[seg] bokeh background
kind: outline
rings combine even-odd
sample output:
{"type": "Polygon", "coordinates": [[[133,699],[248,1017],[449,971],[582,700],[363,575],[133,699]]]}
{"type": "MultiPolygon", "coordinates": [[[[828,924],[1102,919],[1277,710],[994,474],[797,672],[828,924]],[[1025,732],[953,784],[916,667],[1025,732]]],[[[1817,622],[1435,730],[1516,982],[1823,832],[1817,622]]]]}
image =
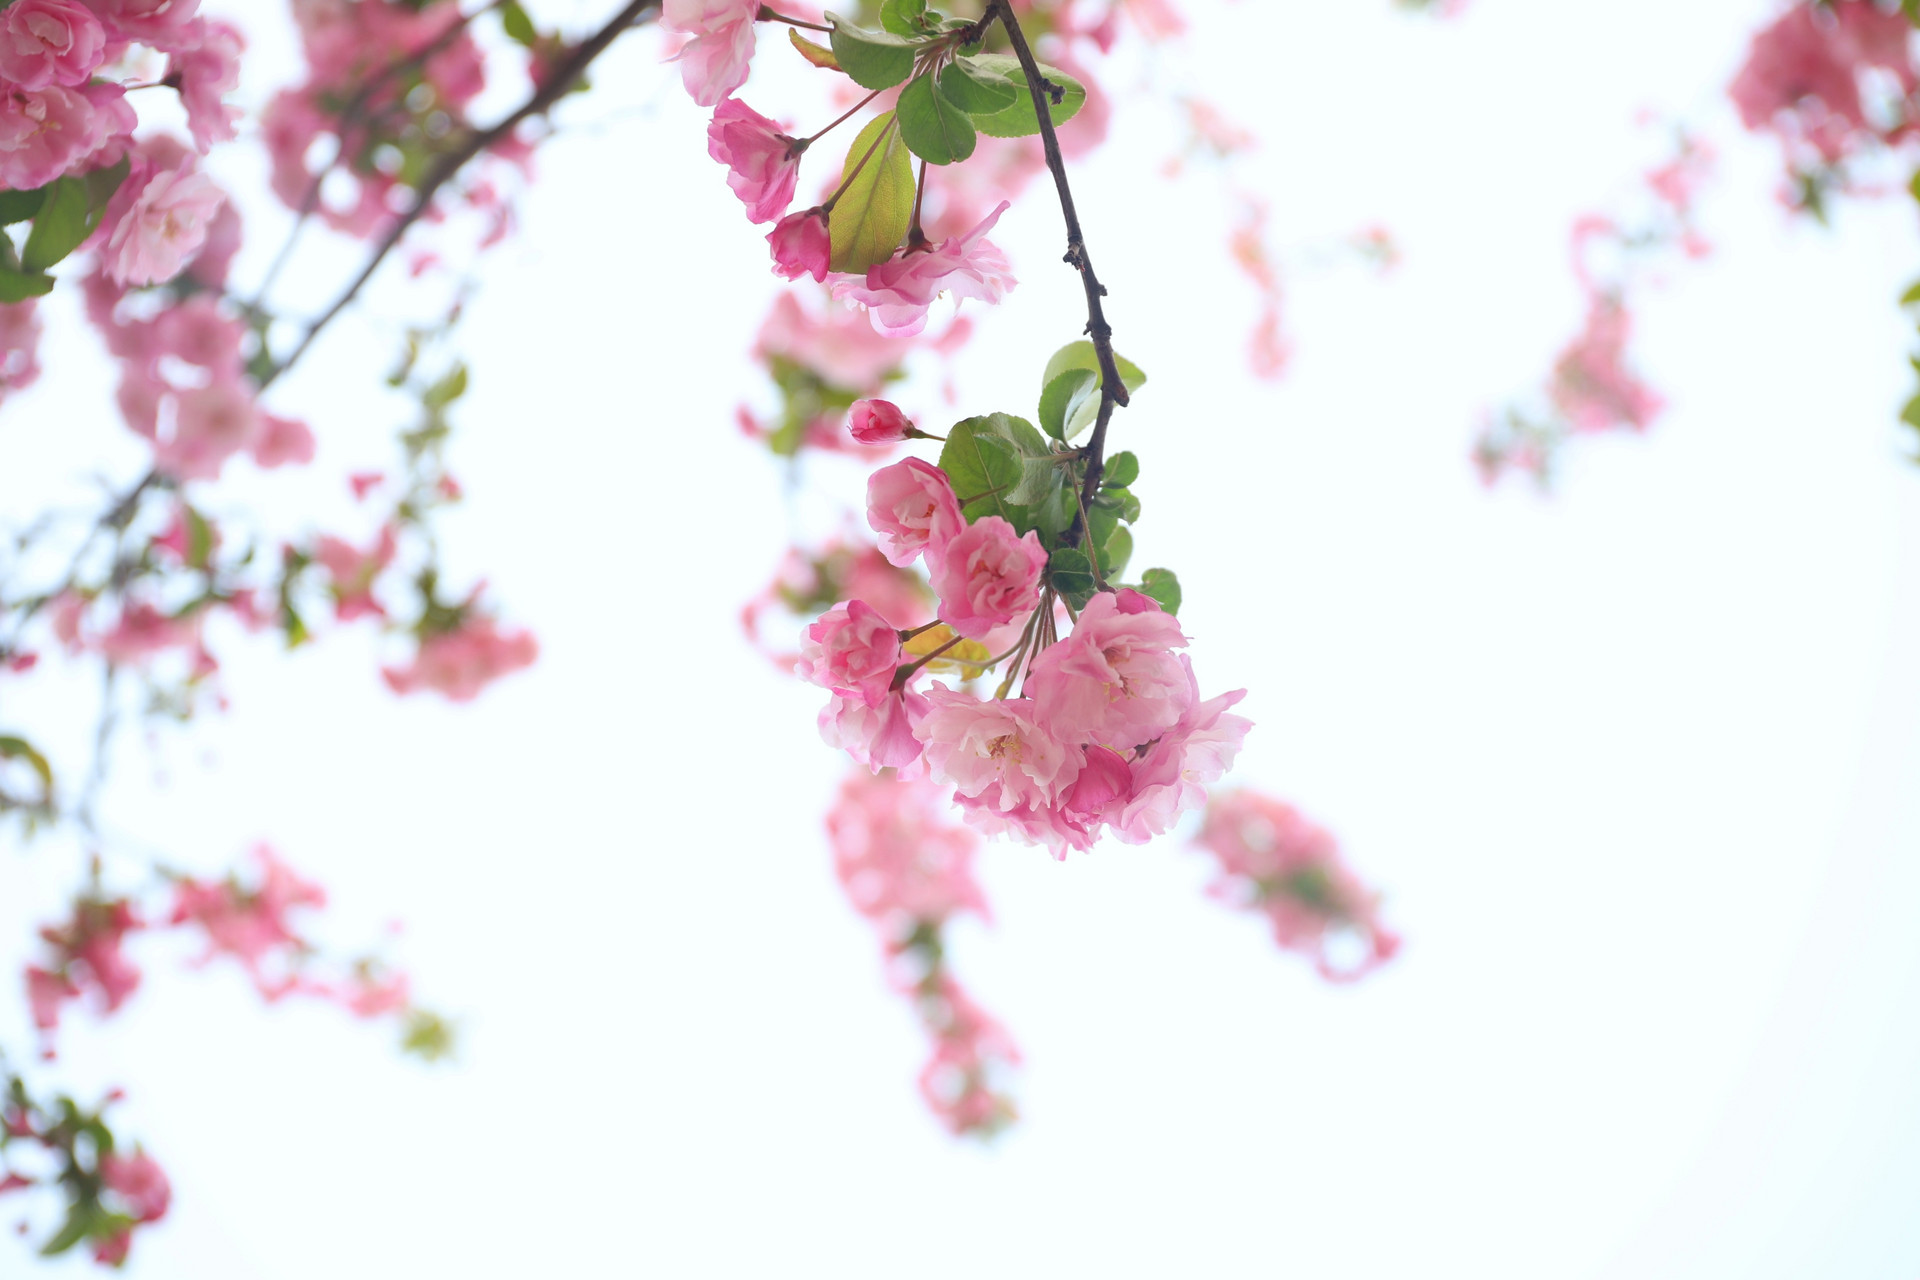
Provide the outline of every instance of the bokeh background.
{"type": "MultiPolygon", "coordinates": [[[[1115,432],[1142,459],[1140,557],[1178,570],[1204,689],[1246,688],[1255,730],[1237,773],[1333,826],[1408,940],[1400,960],[1357,988],[1329,989],[1247,918],[1205,900],[1206,863],[1174,841],[1072,857],[991,845],[981,868],[997,920],[953,930],[958,972],[1022,1045],[1021,1124],[989,1148],[947,1139],[915,1095],[921,1036],[833,880],[818,821],[842,767],[813,732],[818,693],[772,672],[735,626],[790,538],[838,520],[733,428],[733,406],[769,396],[745,350],[776,282],[651,34],[610,55],[541,158],[517,237],[487,260],[458,344],[476,370],[451,457],[470,497],[446,525],[446,556],[541,636],[542,662],[465,709],[387,694],[372,633],[348,629],[298,654],[227,637],[227,713],[121,741],[105,819],[188,867],[217,869],[266,836],[333,894],[322,936],[353,948],[406,921],[397,953],[462,1036],[454,1065],[425,1067],[329,1007],[262,1008],[235,971],[194,972],[146,944],[147,987],[113,1023],[73,1018],[61,1054],[77,1087],[128,1086],[122,1122],[164,1160],[178,1194],[128,1268],[140,1280],[420,1276],[1070,1275],[1911,1278],[1920,1267],[1920,789],[1920,475],[1895,416],[1912,382],[1897,297],[1920,263],[1911,202],[1845,201],[1827,229],[1783,211],[1772,144],[1743,136],[1724,96],[1765,0],[1625,0],[1601,9],[1486,0],[1445,24],[1373,4],[1192,0],[1185,42],[1111,62],[1112,140],[1073,176],[1122,347],[1153,378],[1115,432]],[[1645,108],[1692,122],[1720,151],[1701,221],[1716,247],[1640,307],[1634,360],[1671,406],[1649,436],[1580,442],[1553,497],[1478,484],[1467,451],[1481,413],[1537,383],[1583,314],[1565,250],[1572,218],[1624,195],[1667,146],[1645,108]],[[1236,178],[1272,199],[1297,355],[1277,386],[1250,377],[1243,349],[1258,303],[1229,263],[1223,179],[1204,166],[1160,172],[1183,141],[1177,95],[1202,94],[1261,137],[1236,178]],[[1316,250],[1379,222],[1405,257],[1388,276],[1316,250]]],[[[219,509],[364,536],[340,476],[385,464],[408,409],[379,384],[416,297],[396,271],[274,396],[319,431],[319,466],[222,484],[219,509]]],[[[47,376],[0,418],[0,503],[91,503],[88,475],[137,475],[143,451],[112,415],[104,361],[66,288],[48,302],[47,376]]],[[[1022,280],[957,361],[951,410],[933,364],[895,398],[921,416],[1031,410],[1046,354],[1076,334],[1082,309],[1049,194],[1036,185],[996,232],[1022,280]]],[[[0,854],[0,962],[11,973],[72,884],[66,853],[47,843],[0,854]]],[[[89,734],[93,692],[75,671],[6,690],[9,713],[89,734]]],[[[795,59],[764,57],[746,96],[764,110],[819,94],[795,59]]],[[[315,237],[290,285],[321,298],[359,255],[315,237]]],[[[268,66],[293,66],[279,17],[231,7],[268,66]]],[[[256,199],[242,279],[265,268],[286,217],[256,199]]],[[[806,486],[852,500],[862,472],[834,459],[807,462],[806,486]]],[[[22,1251],[0,1253],[0,1275],[81,1275],[22,1251]]],[[[572,0],[528,7],[585,24],[603,7],[572,0]]],[[[4,1001],[0,1038],[29,1043],[23,1007],[4,1001]]]]}

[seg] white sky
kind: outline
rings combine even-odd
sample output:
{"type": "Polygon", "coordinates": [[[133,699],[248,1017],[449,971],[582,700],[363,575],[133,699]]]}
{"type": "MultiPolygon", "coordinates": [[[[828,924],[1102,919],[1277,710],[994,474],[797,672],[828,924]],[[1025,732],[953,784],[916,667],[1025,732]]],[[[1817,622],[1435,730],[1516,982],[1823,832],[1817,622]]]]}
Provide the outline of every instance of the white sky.
{"type": "MultiPolygon", "coordinates": [[[[471,499],[446,528],[450,562],[541,635],[543,662],[467,709],[387,696],[364,629],[295,656],[227,638],[228,715],[124,745],[108,818],[196,867],[223,867],[263,835],[333,891],[325,936],[353,948],[398,916],[420,992],[461,1021],[460,1062],[427,1069],[329,1008],[262,1009],[234,972],[188,973],[148,945],[148,987],[113,1023],[75,1018],[62,1047],[77,1086],[128,1085],[121,1121],[164,1160],[178,1191],[169,1221],[136,1242],[140,1280],[331,1280],[342,1275],[1149,1275],[1512,1278],[1911,1277],[1920,1265],[1920,1019],[1920,801],[1908,780],[1920,766],[1920,478],[1892,421],[1911,380],[1895,298],[1919,266],[1910,203],[1844,208],[1832,233],[1782,216],[1770,147],[1738,136],[1720,96],[1765,2],[1625,0],[1600,9],[1485,0],[1446,26],[1368,3],[1196,4],[1193,38],[1153,66],[1153,84],[1204,91],[1266,140],[1245,178],[1274,198],[1277,236],[1303,246],[1384,221],[1408,256],[1385,281],[1354,267],[1294,274],[1289,301],[1297,363],[1278,388],[1251,381],[1241,355],[1255,300],[1227,265],[1219,185],[1203,170],[1169,183],[1156,170],[1178,134],[1165,98],[1125,92],[1108,147],[1074,179],[1123,350],[1153,376],[1114,438],[1142,458],[1140,562],[1177,568],[1204,689],[1247,687],[1255,731],[1237,778],[1285,794],[1337,831],[1409,940],[1401,961],[1355,990],[1327,990],[1248,918],[1205,901],[1203,861],[1170,843],[1053,860],[999,845],[983,861],[998,924],[957,927],[957,971],[1020,1041],[1022,1127],[990,1150],[947,1140],[915,1096],[921,1035],[883,982],[876,943],[838,896],[817,824],[840,766],[813,734],[817,692],[774,676],[737,638],[734,610],[770,573],[789,525],[779,473],[733,430],[733,403],[766,395],[744,352],[775,282],[651,36],[610,58],[542,161],[519,238],[493,256],[460,344],[477,369],[453,456],[471,499]],[[1595,440],[1570,455],[1559,497],[1480,490],[1465,457],[1478,412],[1533,384],[1580,319],[1564,248],[1572,216],[1619,199],[1660,146],[1631,120],[1645,105],[1688,116],[1723,146],[1704,222],[1719,251],[1641,308],[1635,355],[1672,407],[1646,440],[1595,440]]],[[[406,407],[379,391],[407,290],[391,280],[274,398],[320,431],[320,466],[221,487],[221,501],[360,536],[340,475],[381,464],[406,407]]],[[[141,451],[111,416],[97,357],[62,289],[42,386],[7,406],[0,501],[16,513],[90,466],[134,475],[141,451]]],[[[1081,322],[1051,200],[1035,189],[995,233],[1023,281],[959,363],[960,411],[1031,411],[1041,363],[1081,322]]],[[[0,959],[9,973],[72,881],[70,850],[49,842],[0,860],[0,959]]],[[[8,720],[85,732],[85,684],[8,682],[8,720]]],[[[800,119],[809,83],[788,67],[747,98],[800,119]]],[[[316,249],[293,284],[320,296],[358,251],[316,249]]],[[[807,479],[850,497],[860,473],[827,463],[807,479]]],[[[241,270],[257,272],[276,244],[264,212],[241,270]]],[[[0,1253],[3,1275],[85,1272],[0,1253]]],[[[943,412],[930,379],[897,396],[912,411],[943,412]]],[[[0,1038],[25,1044],[24,1013],[6,1005],[0,1038]]]]}

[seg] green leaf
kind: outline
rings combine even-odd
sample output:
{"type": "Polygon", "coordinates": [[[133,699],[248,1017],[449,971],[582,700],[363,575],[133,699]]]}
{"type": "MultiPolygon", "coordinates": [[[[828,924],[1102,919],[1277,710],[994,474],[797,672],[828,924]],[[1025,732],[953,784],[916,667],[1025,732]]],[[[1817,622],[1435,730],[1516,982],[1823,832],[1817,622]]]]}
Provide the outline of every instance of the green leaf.
{"type": "Polygon", "coordinates": [[[91,217],[86,184],[78,178],[66,177],[52,183],[43,207],[33,220],[32,229],[22,250],[22,265],[28,273],[40,273],[64,259],[84,241],[97,224],[97,215],[91,217]]]}
{"type": "Polygon", "coordinates": [[[1124,526],[1116,527],[1102,546],[1101,563],[1103,576],[1110,582],[1115,580],[1125,569],[1133,551],[1133,540],[1130,531],[1124,526]]]}
{"type": "Polygon", "coordinates": [[[913,37],[922,33],[926,9],[925,0],[885,0],[880,9],[880,22],[886,31],[902,37],[913,37]]]}
{"type": "Polygon", "coordinates": [[[912,74],[916,47],[898,35],[867,30],[829,13],[826,20],[833,28],[830,38],[832,50],[841,69],[857,84],[871,90],[880,90],[899,84],[912,74]]]}
{"type": "Polygon", "coordinates": [[[54,782],[51,767],[45,756],[24,739],[14,736],[0,736],[0,759],[19,759],[28,764],[41,779],[45,796],[51,798],[54,782]]]}
{"type": "Polygon", "coordinates": [[[1059,547],[1051,554],[1049,576],[1053,586],[1077,610],[1083,608],[1096,590],[1091,564],[1084,552],[1077,548],[1059,547]]]}
{"type": "Polygon", "coordinates": [[[187,561],[190,567],[204,570],[207,566],[214,547],[214,530],[205,517],[190,505],[183,507],[188,533],[188,548],[187,561]]]}
{"type": "Polygon", "coordinates": [[[500,18],[503,31],[509,38],[522,45],[531,48],[538,41],[538,35],[530,18],[518,0],[505,0],[500,6],[500,18]]]}
{"type": "Polygon", "coordinates": [[[10,225],[29,220],[37,214],[43,203],[49,188],[44,187],[23,191],[6,190],[0,192],[0,225],[10,225]]]}
{"type": "Polygon", "coordinates": [[[1901,421],[1920,429],[1920,395],[1916,395],[1905,406],[1900,416],[1901,421]]]}
{"type": "Polygon", "coordinates": [[[1139,466],[1136,455],[1129,451],[1123,451],[1112,455],[1105,460],[1102,482],[1103,486],[1110,489],[1125,488],[1132,485],[1138,478],[1139,466]]]}
{"type": "Polygon", "coordinates": [[[797,28],[788,28],[790,41],[806,60],[816,67],[837,70],[841,69],[837,60],[830,49],[802,36],[797,28]]]}
{"type": "Polygon", "coordinates": [[[911,157],[894,126],[895,113],[886,111],[869,123],[853,141],[842,176],[846,186],[829,217],[832,271],[860,273],[890,257],[905,235],[910,222],[915,191],[911,157]]]}
{"type": "MultiPolygon", "coordinates": [[[[1080,340],[1068,344],[1059,349],[1048,362],[1042,379],[1043,389],[1051,386],[1056,378],[1071,369],[1087,369],[1099,375],[1099,364],[1092,341],[1080,340]]],[[[1069,440],[1093,423],[1098,414],[1099,396],[1087,395],[1068,413],[1060,439],[1069,440]]],[[[1122,384],[1130,395],[1146,382],[1146,376],[1139,368],[1116,353],[1115,362],[1122,384]]]]}
{"type": "Polygon", "coordinates": [[[54,286],[54,280],[48,276],[36,274],[25,274],[5,266],[0,266],[0,303],[16,303],[31,297],[45,296],[54,286]]]}
{"type": "Polygon", "coordinates": [[[930,164],[945,165],[966,160],[975,150],[977,136],[969,116],[947,99],[933,75],[922,75],[909,82],[898,98],[897,109],[901,137],[909,150],[930,164]]]}
{"type": "Polygon", "coordinates": [[[993,115],[1012,107],[1022,91],[1003,76],[981,68],[971,59],[961,57],[939,72],[939,86],[949,101],[962,110],[974,115],[993,115]]]}
{"type": "Polygon", "coordinates": [[[1119,520],[1129,523],[1138,521],[1141,507],[1139,499],[1127,488],[1114,486],[1105,488],[1093,499],[1096,508],[1113,510],[1119,520]]]}
{"type": "Polygon", "coordinates": [[[1900,298],[1901,305],[1910,306],[1920,302],[1920,281],[1916,281],[1914,284],[1910,285],[1900,298]]]}
{"type": "Polygon", "coordinates": [[[1161,568],[1147,569],[1142,576],[1141,592],[1153,599],[1169,614],[1177,614],[1182,601],[1181,589],[1177,577],[1172,571],[1161,568]]]}
{"type": "Polygon", "coordinates": [[[1040,424],[1049,435],[1064,442],[1066,421],[1082,400],[1093,394],[1098,385],[1097,370],[1070,367],[1045,383],[1037,411],[1040,424]]]}
{"type": "Polygon", "coordinates": [[[430,410],[442,409],[459,399],[467,391],[469,378],[467,366],[463,363],[456,363],[450,371],[423,392],[421,398],[423,406],[430,410]]]}
{"type": "Polygon", "coordinates": [[[947,476],[957,497],[971,500],[961,510],[970,523],[991,514],[1006,518],[1018,528],[1021,522],[1015,519],[1016,507],[1009,496],[1024,478],[1024,466],[1011,441],[997,432],[989,416],[966,419],[950,428],[937,465],[947,476]]]}
{"type": "Polygon", "coordinates": [[[114,165],[90,171],[81,178],[85,184],[93,223],[97,225],[108,203],[117,192],[131,172],[130,156],[124,155],[114,165]]]}
{"type": "MultiPolygon", "coordinates": [[[[1039,124],[1025,76],[1016,58],[1005,55],[981,54],[971,60],[980,72],[1008,81],[1016,91],[1015,101],[1003,110],[992,114],[976,116],[973,122],[978,131],[996,137],[1009,138],[1027,136],[1039,132],[1039,124]]],[[[1069,75],[1045,64],[1038,64],[1042,77],[1065,90],[1060,102],[1049,104],[1049,116],[1056,127],[1072,118],[1084,104],[1087,94],[1085,86],[1069,75]]]]}

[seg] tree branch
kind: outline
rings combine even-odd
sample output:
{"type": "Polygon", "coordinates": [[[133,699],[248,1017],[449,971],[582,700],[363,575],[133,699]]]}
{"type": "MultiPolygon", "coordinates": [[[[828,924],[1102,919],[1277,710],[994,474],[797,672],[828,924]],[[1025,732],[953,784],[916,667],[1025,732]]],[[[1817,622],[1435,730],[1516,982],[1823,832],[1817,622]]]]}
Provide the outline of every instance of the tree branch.
{"type": "MultiPolygon", "coordinates": [[[[1089,316],[1085,330],[1094,346],[1101,377],[1101,400],[1092,435],[1084,452],[1087,466],[1080,496],[1083,507],[1094,501],[1103,472],[1106,435],[1114,406],[1125,406],[1130,400],[1119,375],[1101,299],[1107,292],[1095,273],[1075,207],[1049,107],[1049,90],[1059,90],[1045,80],[1008,0],[992,0],[982,25],[997,17],[1005,29],[1027,81],[1037,119],[1047,166],[1053,177],[1066,227],[1067,251],[1064,260],[1081,274],[1089,316]]],[[[1066,545],[1077,545],[1085,523],[1078,514],[1065,537],[1066,545]]]]}
{"type": "Polygon", "coordinates": [[[475,158],[507,138],[525,119],[544,114],[569,91],[597,58],[650,10],[657,8],[660,0],[632,0],[597,32],[578,45],[554,67],[546,80],[521,107],[488,129],[469,136],[458,148],[441,156],[419,186],[413,206],[399,218],[376,247],[360,273],[306,331],[294,349],[263,378],[257,390],[263,392],[298,361],[327,326],[350,305],[415,222],[429,210],[439,190],[475,158]]]}

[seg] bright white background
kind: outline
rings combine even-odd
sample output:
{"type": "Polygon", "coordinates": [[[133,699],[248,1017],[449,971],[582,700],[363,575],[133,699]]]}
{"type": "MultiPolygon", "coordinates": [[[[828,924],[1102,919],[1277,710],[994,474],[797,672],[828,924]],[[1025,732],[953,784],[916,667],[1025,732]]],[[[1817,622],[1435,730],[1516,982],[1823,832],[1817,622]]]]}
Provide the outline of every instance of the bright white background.
{"type": "MultiPolygon", "coordinates": [[[[108,818],[196,868],[223,867],[263,835],[333,891],[325,936],[355,948],[404,918],[403,960],[463,1033],[454,1067],[398,1060],[385,1035],[324,1008],[261,1008],[234,972],[186,973],[165,945],[147,945],[148,986],[111,1024],[77,1016],[62,1040],[69,1080],[133,1090],[121,1120],[166,1162],[178,1197],[129,1270],[145,1280],[367,1276],[1188,1275],[1305,1277],[1910,1278],[1919,1270],[1920,890],[1920,478],[1892,421],[1911,380],[1895,297],[1920,265],[1909,202],[1844,207],[1830,232],[1781,213],[1770,146],[1740,136],[1722,97],[1763,0],[1574,7],[1482,0],[1451,25],[1400,16],[1387,3],[1197,4],[1186,48],[1112,71],[1123,100],[1108,147],[1074,176],[1123,349],[1154,378],[1115,430],[1143,461],[1140,555],[1181,572],[1204,687],[1247,687],[1256,730],[1238,773],[1333,825],[1409,940],[1401,961],[1356,990],[1328,990],[1246,918],[1204,900],[1205,863],[1173,842],[1070,859],[996,845],[982,864],[998,921],[957,927],[958,968],[1025,1050],[1021,1127],[989,1150],[944,1138],[913,1092],[923,1043],[833,882],[817,823],[840,767],[813,734],[817,694],[769,672],[733,627],[785,544],[781,475],[732,429],[732,405],[766,394],[744,351],[775,282],[650,34],[609,58],[542,159],[519,237],[492,257],[460,344],[477,369],[452,456],[471,499],[446,528],[451,563],[541,635],[542,663],[468,709],[387,696],[364,629],[296,655],[227,637],[228,714],[122,746],[108,818]],[[1635,359],[1673,406],[1647,438],[1583,444],[1554,499],[1478,487],[1465,456],[1478,413],[1537,380],[1581,316],[1564,257],[1570,219],[1624,198],[1661,143],[1632,120],[1646,106],[1693,118],[1723,146],[1705,226],[1719,248],[1641,309],[1635,359]],[[1354,266],[1293,273],[1287,318],[1300,352],[1277,389],[1243,372],[1254,299],[1227,264],[1222,186],[1205,168],[1170,183],[1157,168],[1180,137],[1168,91],[1202,91],[1265,139],[1243,178],[1275,200],[1277,236],[1308,246],[1384,221],[1408,256],[1384,281],[1354,266]]],[[[240,479],[220,501],[361,536],[339,476],[382,464],[406,406],[379,393],[407,290],[390,280],[274,399],[311,419],[323,442],[314,474],[240,479]]],[[[89,469],[136,475],[141,451],[109,414],[101,361],[66,289],[50,307],[49,376],[0,418],[0,500],[16,516],[89,469]]],[[[1044,355],[1079,328],[1053,204],[1036,188],[997,233],[1023,281],[960,360],[961,411],[1030,411],[1044,355]]],[[[72,882],[68,851],[48,843],[0,859],[5,971],[72,882]]],[[[89,687],[54,676],[6,685],[7,719],[86,731],[89,687]]],[[[358,251],[317,247],[293,283],[318,297],[358,251]]],[[[749,86],[763,110],[811,91],[790,68],[749,86]]],[[[242,273],[256,273],[278,241],[263,210],[242,273]]],[[[935,375],[900,393],[914,412],[942,413],[935,375]]],[[[0,1274],[80,1274],[13,1254],[0,1252],[0,1274]]],[[[825,464],[808,480],[855,493],[857,470],[825,464]]],[[[26,1044],[23,1013],[8,1002],[0,1032],[26,1044]]],[[[584,25],[607,5],[541,6],[584,25]]],[[[251,18],[270,66],[286,39],[251,18]]]]}

